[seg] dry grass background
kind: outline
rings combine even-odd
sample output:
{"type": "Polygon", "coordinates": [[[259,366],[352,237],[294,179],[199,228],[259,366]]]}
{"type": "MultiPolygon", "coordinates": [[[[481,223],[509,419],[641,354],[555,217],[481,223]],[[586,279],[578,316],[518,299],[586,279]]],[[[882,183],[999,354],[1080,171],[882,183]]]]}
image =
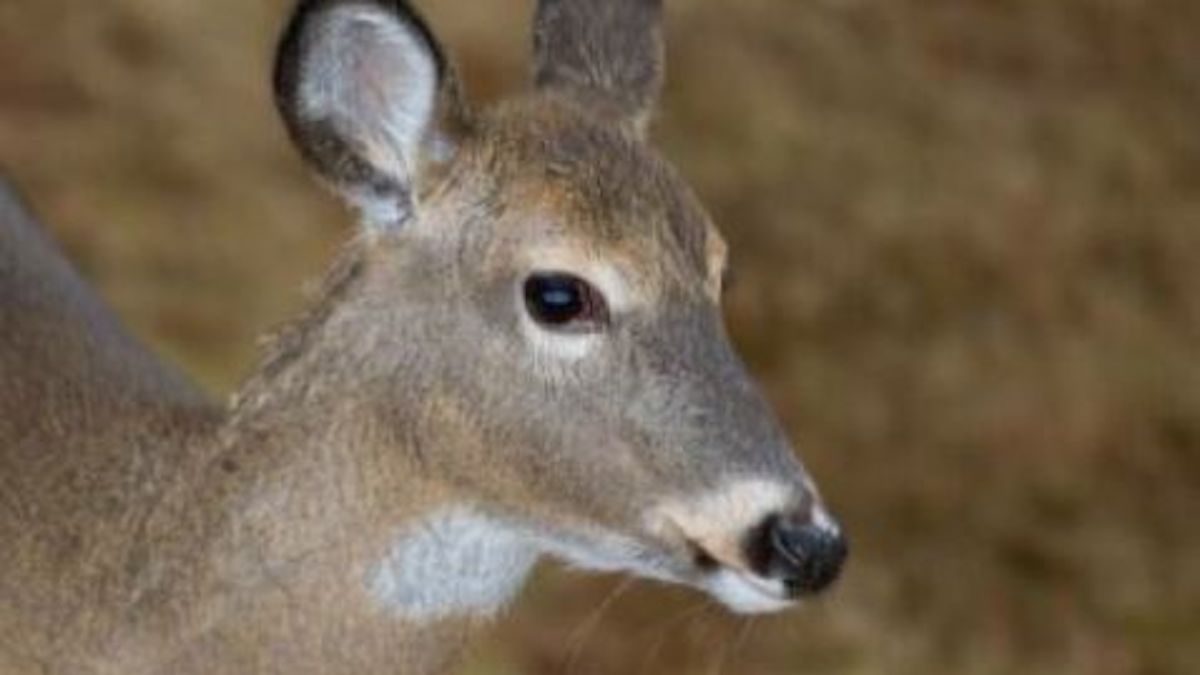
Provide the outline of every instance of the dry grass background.
{"type": "MultiPolygon", "coordinates": [[[[853,563],[838,592],[794,615],[743,623],[701,603],[695,594],[641,586],[617,596],[597,620],[594,609],[619,583],[550,570],[538,581],[470,667],[481,674],[786,673],[1200,673],[1200,56],[1200,5],[1191,0],[671,0],[671,81],[657,136],[708,202],[734,246],[739,282],[728,307],[732,329],[856,541],[853,563]]],[[[0,157],[83,269],[134,327],[215,391],[226,393],[253,364],[254,337],[301,305],[300,283],[316,277],[349,223],[338,206],[312,186],[274,121],[266,86],[270,51],[286,0],[0,0],[0,157]]],[[[477,98],[487,100],[524,82],[528,0],[429,0],[423,3],[461,62],[477,98]]]]}

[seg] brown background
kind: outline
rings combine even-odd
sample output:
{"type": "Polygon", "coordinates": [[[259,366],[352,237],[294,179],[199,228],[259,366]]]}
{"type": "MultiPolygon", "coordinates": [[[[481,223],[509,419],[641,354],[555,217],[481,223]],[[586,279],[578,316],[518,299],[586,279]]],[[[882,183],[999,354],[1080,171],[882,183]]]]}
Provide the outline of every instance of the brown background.
{"type": "MultiPolygon", "coordinates": [[[[671,79],[657,137],[706,199],[733,245],[739,279],[727,312],[735,335],[854,538],[855,556],[839,591],[795,614],[747,622],[729,617],[694,594],[642,585],[611,597],[619,581],[548,570],[470,667],[475,674],[778,673],[1200,673],[1200,190],[1200,4],[1190,0],[670,0],[671,79]]],[[[0,157],[79,264],[136,330],[223,396],[253,364],[256,336],[294,311],[349,225],[345,213],[308,180],[273,117],[266,85],[272,44],[288,4],[283,0],[0,0],[0,157]]],[[[429,0],[423,3],[482,101],[524,84],[529,1],[429,0]]]]}

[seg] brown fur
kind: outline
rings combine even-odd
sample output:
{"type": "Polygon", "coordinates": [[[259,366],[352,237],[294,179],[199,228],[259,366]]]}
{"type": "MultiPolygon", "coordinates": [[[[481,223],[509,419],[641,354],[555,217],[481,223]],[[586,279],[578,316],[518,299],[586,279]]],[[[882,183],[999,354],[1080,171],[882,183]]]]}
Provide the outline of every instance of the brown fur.
{"type": "MultiPolygon", "coordinates": [[[[717,303],[725,249],[715,229],[677,174],[643,143],[641,128],[661,76],[656,2],[546,2],[539,28],[539,89],[482,114],[456,110],[457,84],[442,83],[432,132],[454,152],[437,157],[426,143],[411,183],[372,164],[354,138],[327,139],[332,126],[304,118],[289,87],[309,73],[283,64],[281,108],[306,157],[341,190],[367,184],[377,197],[406,201],[407,219],[356,237],[332,271],[322,297],[305,317],[284,330],[229,412],[214,407],[126,336],[11,196],[0,200],[0,517],[0,667],[2,673],[435,673],[447,671],[486,616],[471,613],[425,622],[390,615],[366,590],[364,581],[394,543],[398,529],[448,505],[466,504],[548,539],[603,551],[601,532],[619,533],[676,581],[700,584],[712,567],[698,564],[686,532],[652,529],[644,518],[662,499],[700,496],[736,478],[770,477],[793,490],[795,506],[811,502],[806,476],[725,338],[717,303]],[[546,251],[617,270],[632,303],[590,356],[572,364],[534,354],[523,331],[518,284],[546,251]],[[576,53],[562,37],[586,39],[596,50],[576,53]]],[[[300,19],[341,5],[407,11],[397,2],[318,0],[301,3],[300,19]]],[[[727,564],[742,566],[731,538],[727,564]]]]}

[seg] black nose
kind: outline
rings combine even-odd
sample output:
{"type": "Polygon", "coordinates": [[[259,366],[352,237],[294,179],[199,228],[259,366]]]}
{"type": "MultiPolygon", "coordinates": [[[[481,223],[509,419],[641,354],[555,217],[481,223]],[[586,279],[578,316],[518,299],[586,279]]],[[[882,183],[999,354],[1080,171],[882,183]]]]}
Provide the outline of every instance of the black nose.
{"type": "Polygon", "coordinates": [[[830,586],[838,577],[848,554],[848,544],[839,530],[815,525],[806,518],[801,520],[773,515],[764,522],[749,544],[751,561],[764,576],[781,579],[790,594],[796,596],[816,593],[830,586]]]}

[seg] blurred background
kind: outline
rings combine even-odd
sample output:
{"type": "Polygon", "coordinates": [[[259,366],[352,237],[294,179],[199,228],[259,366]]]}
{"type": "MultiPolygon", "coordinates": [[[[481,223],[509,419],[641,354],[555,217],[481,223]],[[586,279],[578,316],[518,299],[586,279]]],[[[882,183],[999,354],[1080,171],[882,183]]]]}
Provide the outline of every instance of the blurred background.
{"type": "MultiPolygon", "coordinates": [[[[854,540],[853,562],[836,592],[789,615],[748,621],[729,616],[694,593],[546,568],[467,669],[473,675],[888,673],[1200,673],[1200,4],[1190,0],[669,0],[670,80],[656,136],[708,203],[732,244],[738,282],[727,304],[731,329],[854,540]]],[[[350,218],[309,179],[276,123],[267,86],[272,45],[290,3],[285,0],[0,0],[0,159],[86,274],[139,333],[222,397],[254,366],[257,336],[296,311],[350,226],[350,218]]],[[[528,0],[429,0],[420,2],[459,61],[475,99],[486,102],[525,84],[528,0]]]]}

